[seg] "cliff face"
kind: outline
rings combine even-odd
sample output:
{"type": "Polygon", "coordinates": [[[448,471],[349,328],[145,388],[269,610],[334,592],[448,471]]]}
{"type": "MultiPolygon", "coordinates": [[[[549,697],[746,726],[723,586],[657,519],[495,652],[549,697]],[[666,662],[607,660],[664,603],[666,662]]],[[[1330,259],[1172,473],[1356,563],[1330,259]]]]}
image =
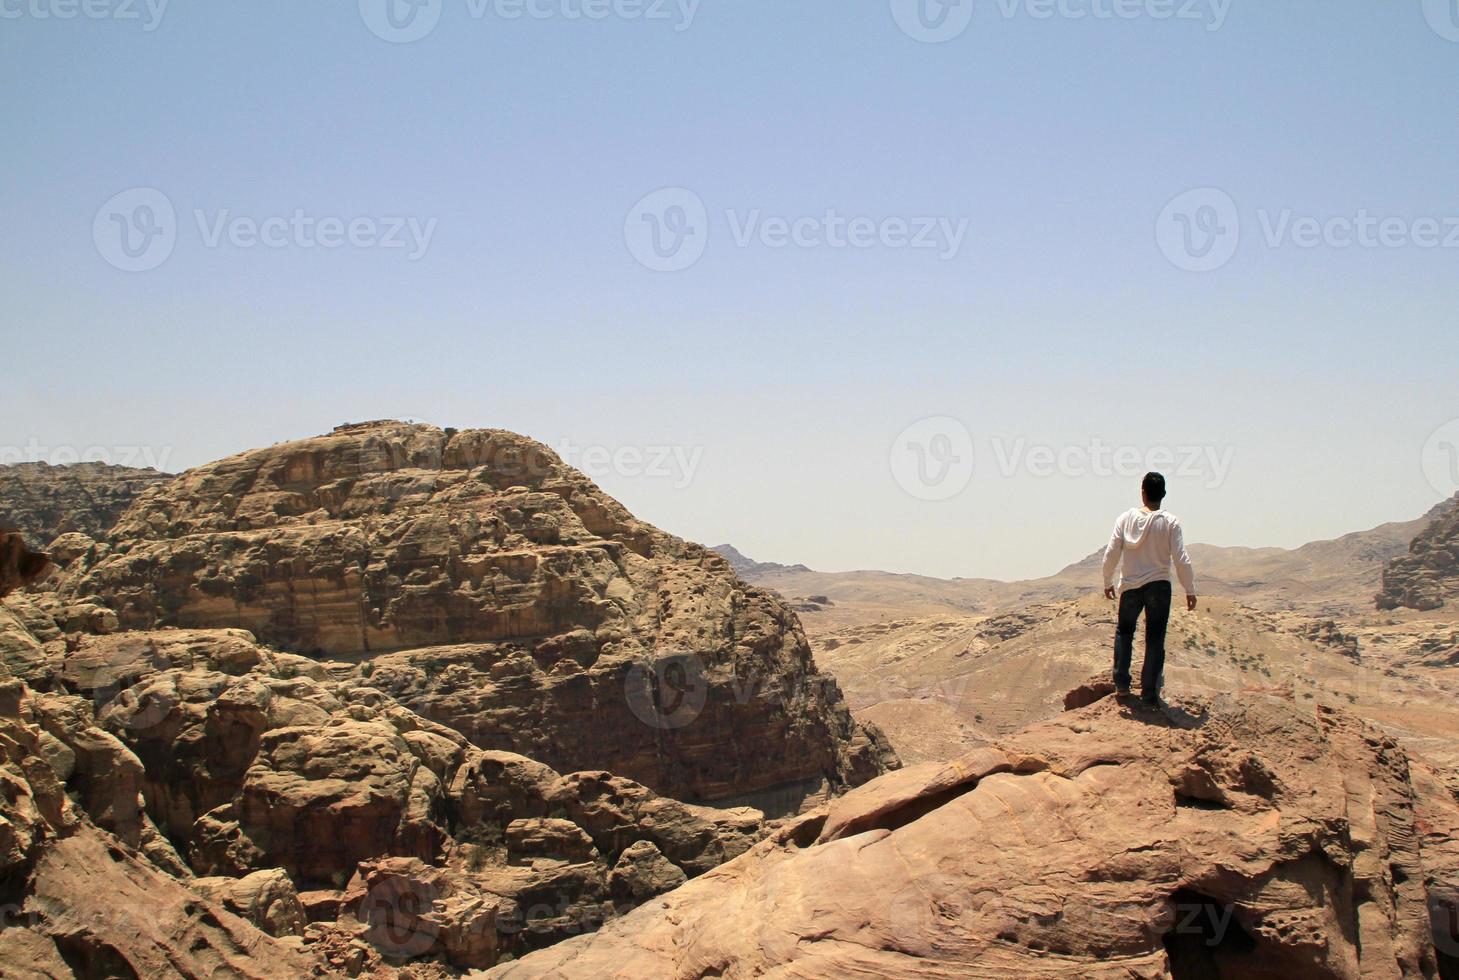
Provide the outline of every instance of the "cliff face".
{"type": "Polygon", "coordinates": [[[285,651],[370,663],[368,683],[420,714],[460,732],[479,748],[519,752],[561,770],[606,769],[681,800],[753,802],[775,812],[793,811],[808,797],[864,781],[896,763],[879,734],[854,724],[833,681],[817,671],[797,619],[772,594],[743,584],[722,557],[644,524],[539,443],[501,430],[456,432],[398,422],[343,427],[326,436],[247,452],[183,474],[134,505],[102,543],[73,560],[60,590],[69,597],[95,597],[116,611],[122,629],[241,627],[285,651]]]}
{"type": "Polygon", "coordinates": [[[66,466],[54,466],[44,463],[24,463],[0,467],[0,526],[11,526],[19,530],[33,547],[45,547],[61,534],[78,533],[95,538],[105,534],[137,497],[150,488],[172,480],[171,475],[151,469],[140,469],[97,463],[82,463],[66,466]]]}
{"type": "Polygon", "coordinates": [[[1382,586],[1376,601],[1380,610],[1407,608],[1419,610],[1437,609],[1459,596],[1459,495],[1434,514],[1427,526],[1414,537],[1407,554],[1390,560],[1383,571],[1382,586]]]}

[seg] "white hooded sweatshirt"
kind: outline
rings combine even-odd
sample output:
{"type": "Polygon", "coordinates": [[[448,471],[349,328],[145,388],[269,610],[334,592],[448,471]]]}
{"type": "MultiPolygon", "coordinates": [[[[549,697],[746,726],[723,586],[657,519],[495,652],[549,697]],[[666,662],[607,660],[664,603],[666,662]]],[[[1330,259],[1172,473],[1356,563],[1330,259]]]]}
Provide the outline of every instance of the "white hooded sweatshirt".
{"type": "Polygon", "coordinates": [[[1118,566],[1121,572],[1120,590],[1134,589],[1154,581],[1169,581],[1172,560],[1187,595],[1195,595],[1193,566],[1184,544],[1182,531],[1177,517],[1163,510],[1152,511],[1138,506],[1122,514],[1117,521],[1104,557],[1103,576],[1105,588],[1115,587],[1115,572],[1118,566]]]}

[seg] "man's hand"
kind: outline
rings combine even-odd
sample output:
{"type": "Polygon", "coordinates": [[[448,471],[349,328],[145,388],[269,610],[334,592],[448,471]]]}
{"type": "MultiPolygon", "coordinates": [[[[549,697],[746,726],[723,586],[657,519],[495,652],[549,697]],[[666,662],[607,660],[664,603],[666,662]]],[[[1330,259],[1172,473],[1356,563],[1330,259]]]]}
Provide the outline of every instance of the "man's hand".
{"type": "Polygon", "coordinates": [[[1187,611],[1194,611],[1197,607],[1197,596],[1193,595],[1187,595],[1186,598],[1187,611]]]}
{"type": "Polygon", "coordinates": [[[1116,590],[1112,587],[1106,587],[1104,590],[1104,594],[1105,598],[1112,600],[1116,599],[1116,590]]]}

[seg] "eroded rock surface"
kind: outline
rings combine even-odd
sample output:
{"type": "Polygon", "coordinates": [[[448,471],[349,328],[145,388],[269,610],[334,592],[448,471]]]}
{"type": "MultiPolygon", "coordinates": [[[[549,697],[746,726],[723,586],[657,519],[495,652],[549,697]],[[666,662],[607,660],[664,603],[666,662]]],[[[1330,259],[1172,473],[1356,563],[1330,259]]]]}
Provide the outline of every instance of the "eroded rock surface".
{"type": "Polygon", "coordinates": [[[1455,496],[1412,541],[1408,554],[1390,560],[1384,568],[1381,589],[1377,597],[1378,609],[1385,610],[1407,608],[1422,610],[1439,609],[1459,596],[1459,496],[1455,496]]]}
{"type": "Polygon", "coordinates": [[[136,468],[91,462],[60,466],[37,462],[0,466],[0,524],[15,527],[33,547],[44,548],[61,535],[76,533],[94,538],[104,535],[136,498],[149,489],[172,480],[172,475],[148,468],[136,468]]]}
{"type": "MultiPolygon", "coordinates": [[[[641,784],[603,771],[564,774],[518,754],[477,749],[456,731],[421,717],[367,683],[360,664],[317,660],[262,647],[244,630],[167,630],[30,638],[43,651],[37,689],[5,679],[8,710],[27,725],[18,758],[37,789],[7,790],[8,798],[40,802],[0,815],[0,849],[27,866],[46,812],[103,837],[151,875],[235,915],[273,937],[302,939],[323,969],[379,972],[423,960],[453,972],[483,966],[583,933],[745,851],[764,834],[758,810],[704,808],[661,797],[641,784]]],[[[138,939],[138,957],[164,956],[172,939],[150,932],[138,939]]],[[[44,939],[16,934],[3,939],[40,960],[44,939]]],[[[64,914],[62,898],[52,895],[51,918],[64,914]]]]}
{"type": "MultiPolygon", "coordinates": [[[[96,825],[83,807],[67,795],[65,778],[52,767],[57,752],[45,748],[46,732],[37,722],[35,694],[15,679],[0,679],[0,894],[7,912],[0,924],[0,974],[58,978],[227,976],[240,978],[307,977],[326,973],[323,961],[304,950],[281,943],[165,871],[125,841],[96,825]]],[[[99,805],[104,809],[116,802],[108,798],[99,805]]]]}
{"type": "Polygon", "coordinates": [[[458,730],[479,748],[519,752],[560,770],[605,769],[686,801],[746,801],[775,813],[794,812],[805,800],[858,784],[896,764],[883,738],[853,721],[833,680],[817,671],[798,620],[774,595],[741,583],[723,557],[645,525],[539,443],[502,431],[447,432],[430,426],[376,423],[343,427],[328,436],[256,450],[187,472],[137,502],[100,546],[76,554],[60,589],[73,602],[98,597],[126,629],[239,627],[278,647],[312,656],[371,661],[364,681],[419,714],[458,730]]]}
{"type": "Polygon", "coordinates": [[[1067,977],[1434,977],[1459,965],[1445,917],[1454,911],[1455,799],[1389,739],[1343,713],[1258,694],[1192,699],[1159,713],[1105,698],[1019,732],[949,768],[921,767],[883,777],[839,801],[826,813],[807,815],[740,857],[589,935],[495,968],[492,977],[1067,977]]]}

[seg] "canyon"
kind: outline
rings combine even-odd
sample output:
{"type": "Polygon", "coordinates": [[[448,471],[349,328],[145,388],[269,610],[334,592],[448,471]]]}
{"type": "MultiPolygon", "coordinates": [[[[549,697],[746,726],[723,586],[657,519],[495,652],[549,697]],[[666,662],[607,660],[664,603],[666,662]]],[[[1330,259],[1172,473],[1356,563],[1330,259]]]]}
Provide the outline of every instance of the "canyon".
{"type": "Polygon", "coordinates": [[[1457,502],[1420,517],[1295,550],[1193,547],[1204,601],[1172,618],[1167,705],[1156,711],[1116,698],[1107,675],[1112,616],[1088,558],[1045,580],[1013,583],[814,571],[699,546],[642,522],[545,447],[518,434],[378,421],[241,453],[175,476],[94,466],[0,468],[0,593],[0,902],[0,974],[20,976],[724,977],[787,976],[1451,977],[1459,973],[1459,623],[1452,619],[1457,502]]]}

